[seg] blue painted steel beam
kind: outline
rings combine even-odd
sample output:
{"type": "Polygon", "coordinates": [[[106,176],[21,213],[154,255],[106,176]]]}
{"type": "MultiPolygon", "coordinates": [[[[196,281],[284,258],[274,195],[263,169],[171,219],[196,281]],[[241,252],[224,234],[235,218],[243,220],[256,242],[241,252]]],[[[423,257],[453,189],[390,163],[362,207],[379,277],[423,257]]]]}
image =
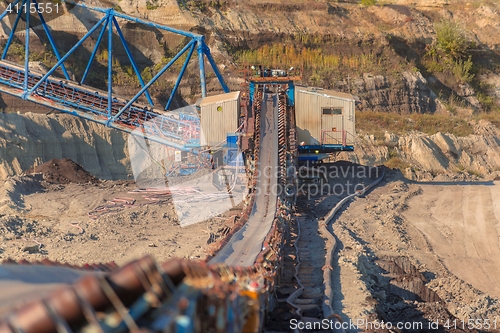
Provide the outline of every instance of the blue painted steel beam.
{"type": "Polygon", "coordinates": [[[97,52],[105,32],[108,24],[109,16],[106,16],[106,21],[103,23],[101,31],[99,35],[92,53],[81,80],[79,84],[83,84],[87,76],[97,52]]]}
{"type": "MultiPolygon", "coordinates": [[[[60,60],[60,56],[54,41],[50,31],[42,14],[39,9],[38,4],[39,3],[35,0],[32,1],[35,3],[36,10],[40,19],[43,28],[45,32],[53,50],[57,60],[60,60]]],[[[70,78],[65,67],[64,62],[61,67],[62,71],[64,75],[67,80],[70,80],[70,78]]]]}
{"type": "Polygon", "coordinates": [[[206,96],[206,79],[205,75],[204,56],[203,48],[204,46],[204,38],[203,36],[197,39],[198,46],[197,44],[197,47],[198,57],[200,72],[200,80],[202,96],[204,99],[206,96]]]}
{"type": "Polygon", "coordinates": [[[31,95],[37,89],[66,59],[81,45],[106,19],[106,17],[103,17],[100,21],[85,34],[80,41],[75,44],[55,65],[51,68],[33,88],[26,92],[27,95],[31,95]]]}
{"type": "Polygon", "coordinates": [[[113,64],[112,59],[112,46],[113,28],[113,24],[112,19],[113,9],[109,9],[108,14],[107,12],[108,18],[108,118],[112,118],[112,93],[113,95],[112,88],[113,81],[112,74],[112,68],[113,64]]]}
{"type": "MultiPolygon", "coordinates": [[[[119,36],[121,31],[115,17],[125,18],[124,19],[160,29],[166,31],[189,37],[197,43],[198,47],[198,59],[200,67],[200,80],[202,96],[207,97],[204,58],[205,54],[206,55],[224,91],[229,91],[211,55],[209,50],[204,41],[204,36],[175,29],[155,23],[149,22],[123,14],[114,12],[112,9],[104,9],[95,7],[91,7],[81,3],[76,4],[69,1],[68,2],[80,7],[106,14],[110,18],[106,22],[109,35],[113,35],[109,28],[112,22],[116,26],[119,36]]],[[[48,36],[55,54],[58,59],[58,66],[61,66],[66,78],[70,79],[63,63],[67,57],[61,58],[59,55],[53,39],[47,26],[43,24],[48,36]]],[[[112,96],[112,42],[108,44],[108,57],[111,53],[110,59],[108,59],[108,90],[112,96]]],[[[144,88],[144,82],[136,65],[134,66],[134,60],[122,34],[121,38],[127,53],[142,86],[144,88]]],[[[97,44],[84,72],[81,82],[83,84],[89,72],[98,48],[97,44]]],[[[28,90],[29,86],[25,85],[25,95],[31,95],[37,88],[28,90]]],[[[145,93],[151,105],[153,101],[146,88],[145,93]]],[[[112,97],[108,97],[108,109],[112,108],[112,97]]],[[[81,40],[69,51],[74,52],[74,48],[81,45],[81,40]]],[[[25,52],[29,60],[29,47],[25,47],[25,52]]],[[[25,2],[31,3],[31,0],[21,0],[25,2]]],[[[44,21],[43,16],[39,13],[41,20],[44,21]]],[[[169,96],[170,105],[173,97],[169,96]]],[[[92,28],[95,30],[95,26],[92,28]]]]}
{"type": "Polygon", "coordinates": [[[193,43],[187,56],[180,73],[174,86],[172,90],[168,101],[166,105],[165,110],[168,110],[172,102],[182,78],[184,74],[190,60],[195,48],[195,43],[193,43]]]}
{"type": "Polygon", "coordinates": [[[329,157],[329,154],[325,153],[320,153],[316,154],[299,154],[298,159],[300,161],[320,161],[329,157]]]}
{"type": "MultiPolygon", "coordinates": [[[[6,10],[6,11],[1,14],[0,15],[0,20],[1,20],[9,14],[12,12],[10,12],[6,10]]],[[[18,4],[20,0],[16,0],[11,4],[10,8],[12,9],[14,8],[16,4],[18,4]]],[[[19,11],[19,13],[21,12],[23,11],[19,11]]]]}
{"type": "MultiPolygon", "coordinates": [[[[30,28],[30,0],[23,0],[23,5],[27,7],[25,7],[25,11],[26,21],[25,19],[26,26],[25,47],[25,73],[24,88],[25,92],[28,88],[29,63],[29,44],[30,40],[29,36],[30,28]]],[[[24,6],[21,6],[21,12],[23,7],[24,6]]]]}
{"type": "MultiPolygon", "coordinates": [[[[121,30],[115,18],[113,17],[112,19],[125,50],[127,55],[136,74],[138,78],[139,82],[142,88],[145,85],[140,72],[138,68],[131,52],[129,48],[121,30]]],[[[151,105],[154,105],[153,101],[148,91],[146,89],[145,94],[148,100],[151,105]]]]}
{"type": "Polygon", "coordinates": [[[139,91],[111,120],[110,118],[110,122],[116,121],[116,119],[136,101],[154,82],[169,68],[170,68],[173,63],[183,54],[184,54],[189,47],[194,43],[195,43],[195,40],[192,40],[166,65],[139,91]]]}
{"type": "Polygon", "coordinates": [[[205,54],[210,64],[220,83],[222,88],[225,93],[231,92],[230,91],[225,82],[222,75],[219,70],[210,52],[210,49],[204,43],[203,51],[205,54]]]}
{"type": "MultiPolygon", "coordinates": [[[[12,27],[12,29],[6,44],[5,47],[4,51],[3,51],[1,59],[5,59],[8,51],[15,35],[15,31],[19,22],[20,18],[21,18],[22,10],[19,10],[16,18],[12,27]]],[[[16,4],[20,1],[18,0],[14,3],[16,4]]],[[[4,14],[9,12],[5,11],[4,14]]],[[[24,2],[24,0],[23,0],[23,4],[24,2]]]]}

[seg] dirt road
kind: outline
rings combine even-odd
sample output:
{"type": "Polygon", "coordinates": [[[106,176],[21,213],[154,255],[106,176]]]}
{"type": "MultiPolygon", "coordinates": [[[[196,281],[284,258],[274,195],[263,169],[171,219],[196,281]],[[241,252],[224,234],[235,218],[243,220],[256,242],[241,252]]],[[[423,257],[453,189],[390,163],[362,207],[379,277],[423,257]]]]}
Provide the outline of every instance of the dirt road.
{"type": "Polygon", "coordinates": [[[495,297],[500,298],[500,248],[500,182],[489,182],[482,185],[477,185],[473,183],[462,183],[455,185],[421,184],[422,194],[409,200],[409,208],[404,214],[408,221],[418,228],[426,237],[435,254],[442,260],[447,269],[456,276],[478,289],[495,297]]]}
{"type": "MultiPolygon", "coordinates": [[[[356,199],[342,212],[333,225],[333,230],[338,240],[337,262],[333,272],[334,308],[345,321],[360,319],[366,321],[381,320],[397,323],[417,323],[426,327],[437,321],[442,325],[454,320],[500,321],[500,309],[498,276],[500,267],[499,230],[500,207],[497,199],[500,192],[500,183],[416,183],[406,180],[398,172],[389,172],[384,182],[365,197],[356,199]]],[[[466,329],[452,331],[441,326],[444,332],[470,331],[466,329]]]]}

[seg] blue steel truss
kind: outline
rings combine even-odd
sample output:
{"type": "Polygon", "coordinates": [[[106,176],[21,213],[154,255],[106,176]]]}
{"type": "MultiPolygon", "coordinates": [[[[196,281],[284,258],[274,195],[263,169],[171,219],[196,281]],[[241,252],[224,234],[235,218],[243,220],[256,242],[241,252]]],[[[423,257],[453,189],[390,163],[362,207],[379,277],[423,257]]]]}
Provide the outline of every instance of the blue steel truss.
{"type": "Polygon", "coordinates": [[[149,139],[181,150],[198,153],[200,142],[200,127],[199,120],[187,119],[181,114],[172,115],[153,108],[154,104],[148,90],[181,56],[188,53],[164,110],[169,109],[195,49],[197,50],[202,98],[206,96],[205,58],[207,59],[225,92],[230,92],[204,40],[204,36],[147,21],[108,9],[87,6],[81,3],[70,3],[104,15],[67,53],[61,56],[49,27],[38,6],[37,0],[14,0],[0,16],[0,21],[9,15],[16,15],[13,25],[0,59],[0,91],[67,113],[94,121],[116,129],[135,134],[139,132],[149,139]],[[183,36],[189,38],[189,42],[148,82],[144,82],[127,42],[118,23],[117,18],[151,27],[183,36]],[[113,68],[113,50],[112,39],[115,31],[121,41],[131,65],[142,87],[129,101],[113,95],[113,82],[112,78],[113,68]],[[30,69],[29,65],[30,43],[30,15],[38,15],[41,23],[54,54],[58,61],[47,73],[43,74],[30,69]],[[84,84],[106,30],[108,34],[108,55],[107,92],[93,88],[84,84]],[[81,79],[77,82],[70,79],[65,62],[98,28],[100,30],[96,43],[81,79]],[[24,67],[5,60],[20,20],[26,23],[24,67]],[[137,102],[142,95],[146,97],[151,107],[137,102]],[[33,5],[36,9],[34,14],[26,14],[33,5]],[[56,76],[60,67],[65,79],[56,76]],[[27,8],[27,10],[12,10],[12,8],[27,8]]]}

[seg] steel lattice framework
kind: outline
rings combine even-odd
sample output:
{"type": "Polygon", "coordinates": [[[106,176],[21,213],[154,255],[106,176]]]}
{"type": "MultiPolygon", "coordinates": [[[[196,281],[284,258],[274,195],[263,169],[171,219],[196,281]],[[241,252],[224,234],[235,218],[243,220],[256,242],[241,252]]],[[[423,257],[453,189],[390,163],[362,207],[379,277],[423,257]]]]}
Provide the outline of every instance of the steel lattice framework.
{"type": "Polygon", "coordinates": [[[197,153],[199,147],[200,121],[188,121],[181,115],[170,115],[155,107],[148,90],[165,72],[185,54],[187,55],[165,107],[165,111],[169,109],[195,50],[197,50],[202,98],[206,96],[205,57],[212,68],[224,92],[229,91],[202,35],[176,29],[120,13],[111,8],[107,9],[88,6],[82,3],[68,3],[103,16],[66,54],[61,55],[37,0],[16,0],[7,4],[7,9],[0,16],[0,21],[11,15],[16,16],[2,53],[0,63],[0,91],[67,113],[103,124],[107,126],[131,133],[139,133],[154,141],[182,150],[197,153]],[[186,37],[189,42],[164,66],[148,82],[144,82],[136,62],[120,27],[119,21],[139,24],[186,37]],[[117,35],[142,88],[129,100],[113,96],[113,38],[117,35]],[[30,29],[34,30],[31,21],[37,15],[54,54],[58,61],[47,73],[40,73],[30,69],[29,59],[30,53],[30,29]],[[84,84],[105,34],[108,34],[107,53],[108,57],[107,76],[107,91],[100,90],[84,84]],[[92,35],[100,29],[100,31],[82,77],[78,81],[70,79],[66,64],[68,58],[92,35]],[[13,42],[20,19],[26,23],[25,33],[24,66],[12,63],[5,59],[13,42]],[[138,99],[144,94],[151,106],[139,103],[138,99]],[[62,72],[63,78],[56,73],[59,68],[62,72]]]}

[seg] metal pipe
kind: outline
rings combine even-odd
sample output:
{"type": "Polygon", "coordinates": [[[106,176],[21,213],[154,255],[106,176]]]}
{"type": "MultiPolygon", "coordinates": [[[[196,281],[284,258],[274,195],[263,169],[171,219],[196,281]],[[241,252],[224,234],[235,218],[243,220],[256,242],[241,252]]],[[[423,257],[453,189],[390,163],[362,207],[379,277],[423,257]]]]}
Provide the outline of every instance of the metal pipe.
{"type": "Polygon", "coordinates": [[[138,98],[140,96],[163,74],[187,49],[196,41],[192,40],[163,68],[136,94],[115,116],[111,119],[108,120],[107,124],[109,127],[109,123],[116,121],[122,113],[134,103],[138,98]]]}
{"type": "Polygon", "coordinates": [[[202,96],[204,99],[206,96],[206,79],[205,75],[204,56],[203,48],[204,44],[204,37],[202,36],[202,37],[197,39],[198,46],[197,50],[200,70],[200,81],[202,96]]]}
{"type": "MultiPolygon", "coordinates": [[[[38,4],[36,0],[32,0],[35,4],[36,10],[37,12],[45,32],[48,38],[53,50],[57,60],[60,60],[60,56],[58,51],[57,50],[55,43],[53,39],[50,31],[41,12],[39,11],[38,4]]],[[[64,75],[67,80],[70,80],[70,78],[65,67],[64,62],[61,67],[62,70],[64,75]]]]}
{"type": "Polygon", "coordinates": [[[26,20],[25,19],[26,26],[25,47],[25,70],[24,87],[24,91],[27,91],[28,87],[29,67],[29,44],[30,40],[29,36],[30,24],[30,8],[31,0],[24,0],[24,6],[22,6],[21,7],[21,11],[23,7],[24,7],[26,20]]]}
{"type": "MultiPolygon", "coordinates": [[[[3,20],[7,15],[11,13],[11,11],[9,12],[6,8],[6,12],[5,10],[1,15],[0,13],[0,20],[3,20]]],[[[9,4],[12,11],[12,8],[16,6],[20,0],[17,0],[13,2],[14,3],[9,4]]]]}
{"type": "MultiPolygon", "coordinates": [[[[15,31],[19,22],[21,15],[22,11],[18,11],[18,13],[14,23],[12,27],[11,32],[2,55],[1,60],[5,59],[6,56],[9,48],[11,44],[15,34],[15,31]]],[[[18,0],[15,2],[16,4],[20,1],[18,0]]],[[[24,2],[24,0],[23,0],[23,4],[24,2]]]]}
{"type": "Polygon", "coordinates": [[[190,60],[193,53],[194,52],[195,44],[193,43],[186,59],[179,75],[173,89],[172,90],[168,101],[166,105],[165,110],[168,110],[172,102],[179,85],[190,60]]]}
{"type": "MultiPolygon", "coordinates": [[[[142,87],[144,87],[144,82],[131,52],[129,48],[121,30],[114,16],[112,19],[125,50],[128,57],[135,72],[142,87]]],[[[146,89],[145,94],[149,102],[153,107],[154,105],[153,101],[148,91],[146,89]]]]}
{"type": "Polygon", "coordinates": [[[230,91],[225,82],[222,75],[219,70],[210,52],[210,50],[205,43],[204,52],[208,60],[222,87],[225,93],[231,92],[230,91]]]}
{"type": "Polygon", "coordinates": [[[109,16],[105,16],[106,20],[102,27],[101,31],[96,42],[96,44],[90,58],[83,75],[80,83],[83,84],[86,78],[97,52],[105,31],[108,24],[109,16]]]}
{"type": "Polygon", "coordinates": [[[28,96],[32,94],[44,81],[46,81],[49,76],[68,58],[89,36],[105,21],[106,17],[103,17],[100,21],[85,34],[82,39],[73,46],[55,65],[46,73],[34,87],[27,92],[26,93],[28,96]]]}
{"type": "Polygon", "coordinates": [[[113,62],[112,55],[112,46],[113,26],[112,21],[113,9],[109,9],[108,14],[108,119],[112,117],[112,86],[113,82],[112,73],[113,62]]]}

